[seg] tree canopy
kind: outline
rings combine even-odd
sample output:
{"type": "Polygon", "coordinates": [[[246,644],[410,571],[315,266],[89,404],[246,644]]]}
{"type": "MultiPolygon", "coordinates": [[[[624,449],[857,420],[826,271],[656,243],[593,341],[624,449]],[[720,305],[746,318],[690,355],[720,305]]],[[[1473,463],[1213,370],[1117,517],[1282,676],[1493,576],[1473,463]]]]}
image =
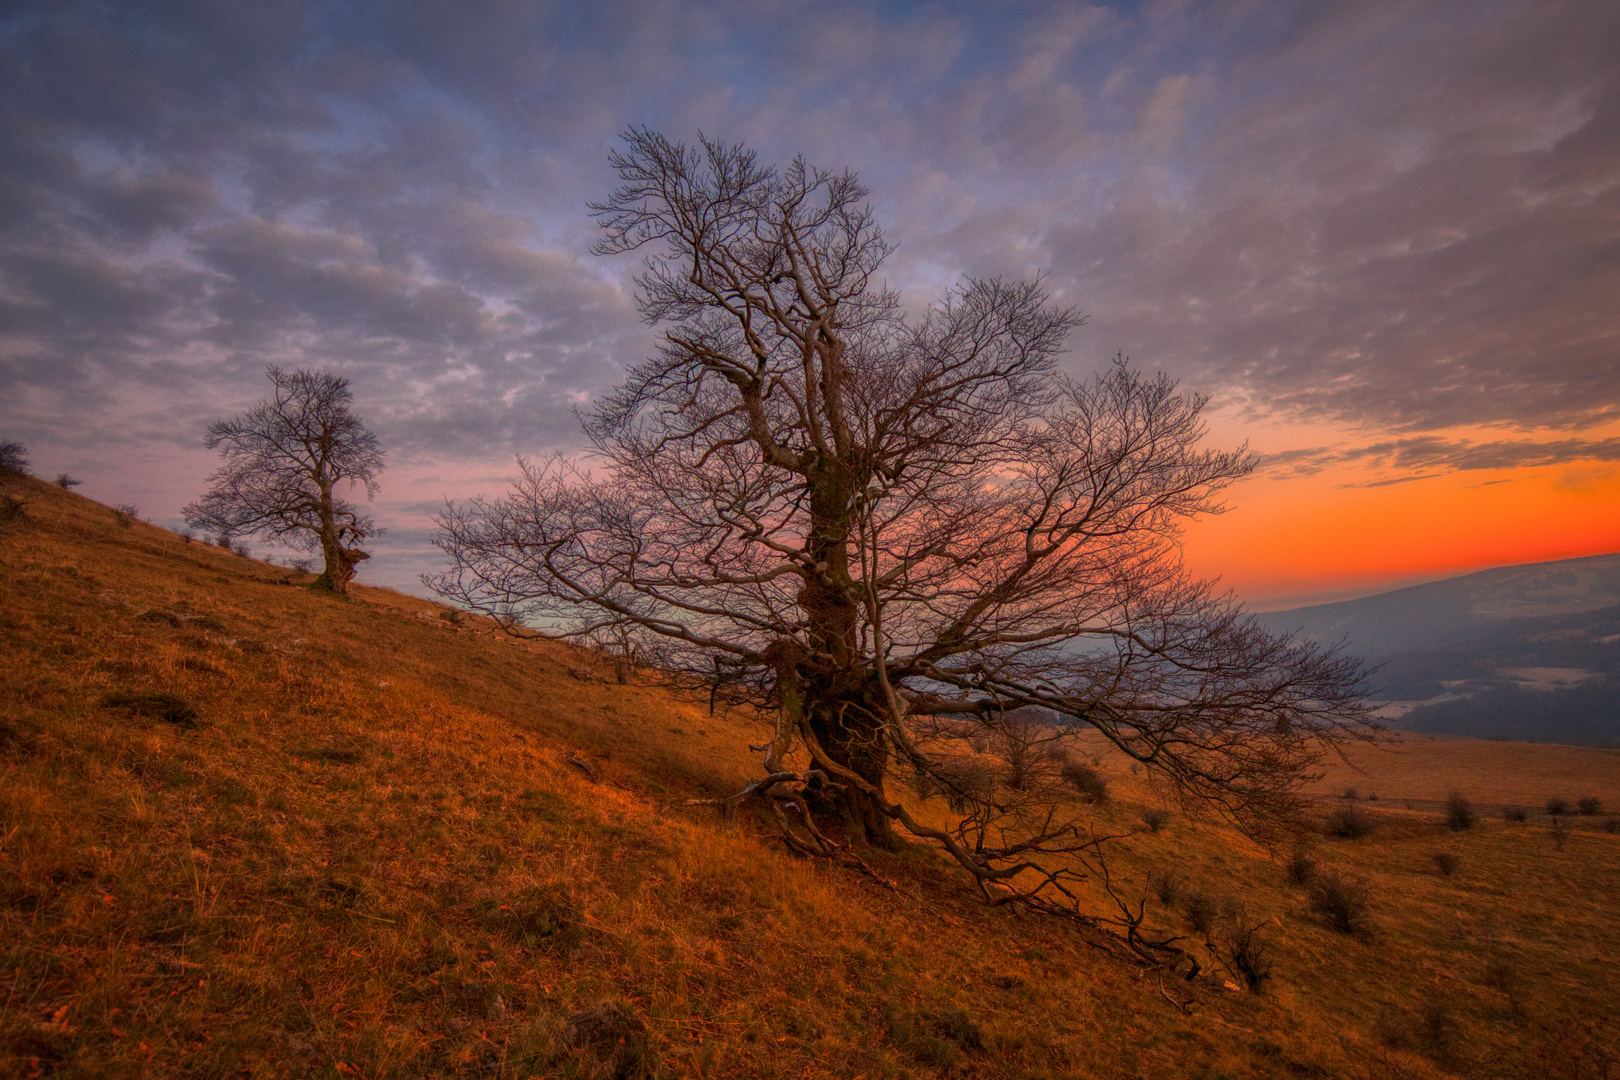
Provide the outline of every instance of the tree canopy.
{"type": "Polygon", "coordinates": [[[1093,731],[1192,803],[1210,806],[1257,833],[1288,817],[1301,776],[1333,745],[1368,734],[1354,662],[1269,634],[1181,566],[1181,524],[1220,509],[1220,492],[1252,468],[1247,452],[1202,449],[1201,399],[1119,360],[1086,380],[1066,377],[1056,362],[1080,315],[1052,304],[1039,282],[968,281],[912,320],[877,274],[889,250],[854,173],[821,170],[798,158],[778,170],[747,148],[704,139],[692,147],[635,129],[611,161],[624,183],[593,210],[604,231],[598,253],[645,252],[637,299],[647,323],[664,328],[659,350],[583,418],[598,470],[556,458],[522,466],[511,493],[445,509],[438,541],[453,565],[428,583],[456,601],[558,634],[632,634],[657,665],[775,718],[754,793],[772,803],[790,845],[823,855],[893,840],[893,826],[944,846],[992,899],[1062,906],[1098,849],[1074,770],[1075,732],[1093,731]],[[890,790],[900,781],[950,803],[952,824],[928,825],[890,790]]]}

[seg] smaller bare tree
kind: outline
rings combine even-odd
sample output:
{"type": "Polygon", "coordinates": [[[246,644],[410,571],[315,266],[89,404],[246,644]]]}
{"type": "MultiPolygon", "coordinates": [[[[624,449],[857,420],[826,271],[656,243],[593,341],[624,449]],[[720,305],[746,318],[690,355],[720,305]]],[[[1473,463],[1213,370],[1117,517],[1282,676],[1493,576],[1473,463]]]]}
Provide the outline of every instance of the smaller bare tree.
{"type": "Polygon", "coordinates": [[[349,410],[353,398],[348,379],[322,372],[299,370],[285,372],[273,366],[267,371],[274,388],[274,396],[240,415],[210,425],[206,446],[221,450],[226,463],[209,477],[209,492],[182,511],[190,527],[224,536],[254,536],[309,551],[321,550],[326,564],[311,588],[343,595],[359,561],[370,557],[359,545],[379,533],[373,521],[337,492],[341,485],[363,485],[369,501],[378,489],[376,477],[383,467],[383,455],[375,435],[349,410]]]}

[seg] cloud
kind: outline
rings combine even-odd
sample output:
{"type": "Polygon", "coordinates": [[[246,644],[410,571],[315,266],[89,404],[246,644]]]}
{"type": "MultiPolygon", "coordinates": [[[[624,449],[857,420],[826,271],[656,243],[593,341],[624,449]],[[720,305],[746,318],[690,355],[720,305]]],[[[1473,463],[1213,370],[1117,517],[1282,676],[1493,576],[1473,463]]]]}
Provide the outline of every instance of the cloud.
{"type": "MultiPolygon", "coordinates": [[[[330,367],[353,377],[361,404],[405,470],[456,461],[455,475],[579,442],[571,407],[597,397],[655,344],[628,291],[635,259],[593,260],[584,203],[611,185],[605,151],[630,123],[751,141],[772,161],[802,151],[820,164],[858,169],[899,251],[886,270],[914,304],[967,275],[1044,275],[1055,296],[1092,316],[1073,339],[1073,367],[1088,369],[1121,350],[1256,419],[1321,420],[1365,433],[1358,450],[1324,449],[1271,466],[1300,472],[1354,462],[1413,473],[1611,459],[1594,432],[1620,414],[1620,77],[1611,61],[1620,8],[1578,0],[1232,4],[1167,0],[1127,6],[1037,2],[1009,12],[962,3],[875,6],[801,1],[489,5],[476,14],[432,0],[373,7],[284,3],[151,4],[14,3],[0,19],[0,425],[47,456],[91,455],[90,440],[125,440],[159,458],[193,446],[205,422],[258,399],[266,363],[330,367]],[[1523,433],[1496,444],[1457,439],[1482,424],[1523,433]]],[[[178,480],[157,501],[192,498],[178,480]]]]}
{"type": "Polygon", "coordinates": [[[1384,486],[1456,471],[1495,470],[1538,467],[1596,461],[1620,461],[1620,438],[1586,439],[1473,441],[1423,436],[1386,441],[1358,447],[1309,448],[1264,455],[1259,468],[1274,477],[1314,475],[1326,469],[1343,466],[1399,471],[1436,470],[1419,475],[1359,482],[1346,486],[1365,487],[1384,486]]]}

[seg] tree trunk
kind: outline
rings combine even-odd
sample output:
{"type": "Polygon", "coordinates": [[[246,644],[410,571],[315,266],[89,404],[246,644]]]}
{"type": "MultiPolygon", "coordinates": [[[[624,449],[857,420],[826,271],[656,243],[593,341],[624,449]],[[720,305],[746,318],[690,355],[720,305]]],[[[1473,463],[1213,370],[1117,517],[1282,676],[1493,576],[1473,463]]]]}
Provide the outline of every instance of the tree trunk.
{"type": "MultiPolygon", "coordinates": [[[[839,464],[831,463],[812,482],[810,505],[812,527],[809,548],[821,572],[808,575],[798,600],[809,624],[811,640],[820,656],[806,663],[800,672],[806,723],[830,759],[854,772],[882,792],[888,761],[888,747],[882,727],[884,714],[859,645],[859,611],[849,564],[849,480],[839,464]]],[[[898,842],[887,815],[874,797],[847,784],[831,797],[838,813],[849,824],[850,839],[892,850],[898,842]]]]}
{"type": "Polygon", "coordinates": [[[334,518],[330,483],[318,479],[321,498],[319,507],[320,527],[320,540],[324,563],[322,573],[308,586],[311,590],[346,595],[348,581],[354,576],[353,565],[356,559],[345,557],[351,554],[342,547],[337,527],[334,518]]]}
{"type": "MultiPolygon", "coordinates": [[[[860,776],[879,791],[883,792],[889,754],[880,720],[870,711],[873,701],[847,698],[843,700],[822,700],[809,708],[808,726],[827,755],[835,762],[860,776]]],[[[876,799],[846,782],[841,789],[827,794],[819,800],[830,807],[846,823],[849,839],[886,850],[893,850],[899,843],[887,814],[876,799]]]]}

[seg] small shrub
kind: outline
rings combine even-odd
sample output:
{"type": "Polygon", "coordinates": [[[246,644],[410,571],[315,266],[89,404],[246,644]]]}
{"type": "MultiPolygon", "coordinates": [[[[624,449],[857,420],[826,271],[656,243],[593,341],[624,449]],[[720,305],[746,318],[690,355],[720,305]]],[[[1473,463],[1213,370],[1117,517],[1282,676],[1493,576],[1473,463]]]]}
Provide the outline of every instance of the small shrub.
{"type": "Polygon", "coordinates": [[[1311,910],[1321,916],[1334,928],[1349,934],[1362,933],[1370,927],[1370,888],[1365,882],[1344,876],[1335,871],[1330,870],[1318,873],[1310,886],[1309,901],[1311,910]]]}
{"type": "Polygon", "coordinates": [[[1570,807],[1568,801],[1562,798],[1554,797],[1547,800],[1545,806],[1545,811],[1549,816],[1567,815],[1570,811],[1570,807]]]}
{"type": "Polygon", "coordinates": [[[1577,812],[1584,816],[1594,816],[1602,813],[1602,800],[1591,795],[1578,800],[1577,807],[1577,812]]]}
{"type": "Polygon", "coordinates": [[[1151,833],[1159,833],[1169,821],[1171,816],[1168,810],[1161,808],[1148,808],[1141,813],[1141,819],[1151,833]]]}
{"type": "Polygon", "coordinates": [[[993,767],[985,762],[967,759],[934,762],[928,772],[920,772],[913,785],[924,800],[936,794],[942,796],[953,812],[962,813],[977,805],[982,805],[994,797],[997,775],[993,767]]]}
{"type": "Polygon", "coordinates": [[[1318,872],[1318,862],[1308,848],[1302,845],[1295,848],[1285,868],[1289,880],[1296,885],[1308,885],[1318,872]]]}
{"type": "Polygon", "coordinates": [[[139,516],[139,511],[134,505],[127,503],[121,503],[113,507],[116,523],[123,528],[130,528],[139,516]]]}
{"type": "Polygon", "coordinates": [[[1459,792],[1452,792],[1446,799],[1444,809],[1444,824],[1454,832],[1470,831],[1477,822],[1477,816],[1469,800],[1459,792]]]}
{"type": "Polygon", "coordinates": [[[1435,852],[1431,857],[1439,873],[1444,877],[1452,877],[1459,865],[1459,858],[1452,852],[1435,852]]]}
{"type": "Polygon", "coordinates": [[[247,558],[251,557],[251,550],[245,541],[239,541],[231,545],[230,549],[237,555],[243,558],[247,558]]]}
{"type": "Polygon", "coordinates": [[[1377,792],[1370,792],[1367,796],[1367,801],[1379,801],[1379,796],[1377,792]]]}
{"type": "Polygon", "coordinates": [[[1261,936],[1263,921],[1251,926],[1247,908],[1239,902],[1229,906],[1225,912],[1218,946],[1225,962],[1251,992],[1259,992],[1273,970],[1266,943],[1261,936]]]}
{"type": "Polygon", "coordinates": [[[1354,787],[1347,787],[1343,793],[1343,799],[1350,801],[1354,801],[1359,797],[1357,789],[1354,787]]]}
{"type": "Polygon", "coordinates": [[[0,473],[10,472],[26,474],[29,472],[30,462],[27,456],[27,447],[19,441],[0,441],[0,473]]]}
{"type": "Polygon", "coordinates": [[[1148,877],[1148,887],[1157,897],[1161,903],[1167,906],[1176,906],[1182,897],[1185,882],[1181,876],[1172,870],[1157,868],[1150,871],[1148,877]]]}
{"type": "Polygon", "coordinates": [[[1504,821],[1518,823],[1526,822],[1528,818],[1528,813],[1523,807],[1509,807],[1503,810],[1504,821]]]}
{"type": "Polygon", "coordinates": [[[1065,758],[1060,769],[1061,778],[1081,796],[1092,803],[1100,804],[1108,801],[1108,781],[1098,770],[1081,762],[1065,758]]]}
{"type": "Polygon", "coordinates": [[[72,476],[66,472],[62,472],[57,475],[54,482],[58,487],[64,490],[70,490],[75,487],[82,486],[83,482],[81,479],[72,476]]]}
{"type": "Polygon", "coordinates": [[[2,494],[0,498],[0,532],[12,527],[21,525],[29,519],[26,510],[27,502],[10,494],[2,494]]]}
{"type": "Polygon", "coordinates": [[[1611,815],[1605,819],[1604,826],[1605,833],[1613,834],[1620,832],[1620,817],[1611,815]]]}
{"type": "Polygon", "coordinates": [[[1373,832],[1375,823],[1371,815],[1358,806],[1347,805],[1334,808],[1327,816],[1323,826],[1327,836],[1355,840],[1364,838],[1373,832]]]}
{"type": "Polygon", "coordinates": [[[1189,891],[1183,901],[1183,911],[1190,925],[1199,933],[1207,936],[1214,927],[1219,913],[1219,906],[1214,899],[1199,891],[1189,891]]]}
{"type": "Polygon", "coordinates": [[[1549,831],[1550,836],[1553,841],[1556,850],[1562,851],[1570,835],[1570,828],[1566,820],[1562,817],[1557,817],[1553,821],[1549,831]]]}

